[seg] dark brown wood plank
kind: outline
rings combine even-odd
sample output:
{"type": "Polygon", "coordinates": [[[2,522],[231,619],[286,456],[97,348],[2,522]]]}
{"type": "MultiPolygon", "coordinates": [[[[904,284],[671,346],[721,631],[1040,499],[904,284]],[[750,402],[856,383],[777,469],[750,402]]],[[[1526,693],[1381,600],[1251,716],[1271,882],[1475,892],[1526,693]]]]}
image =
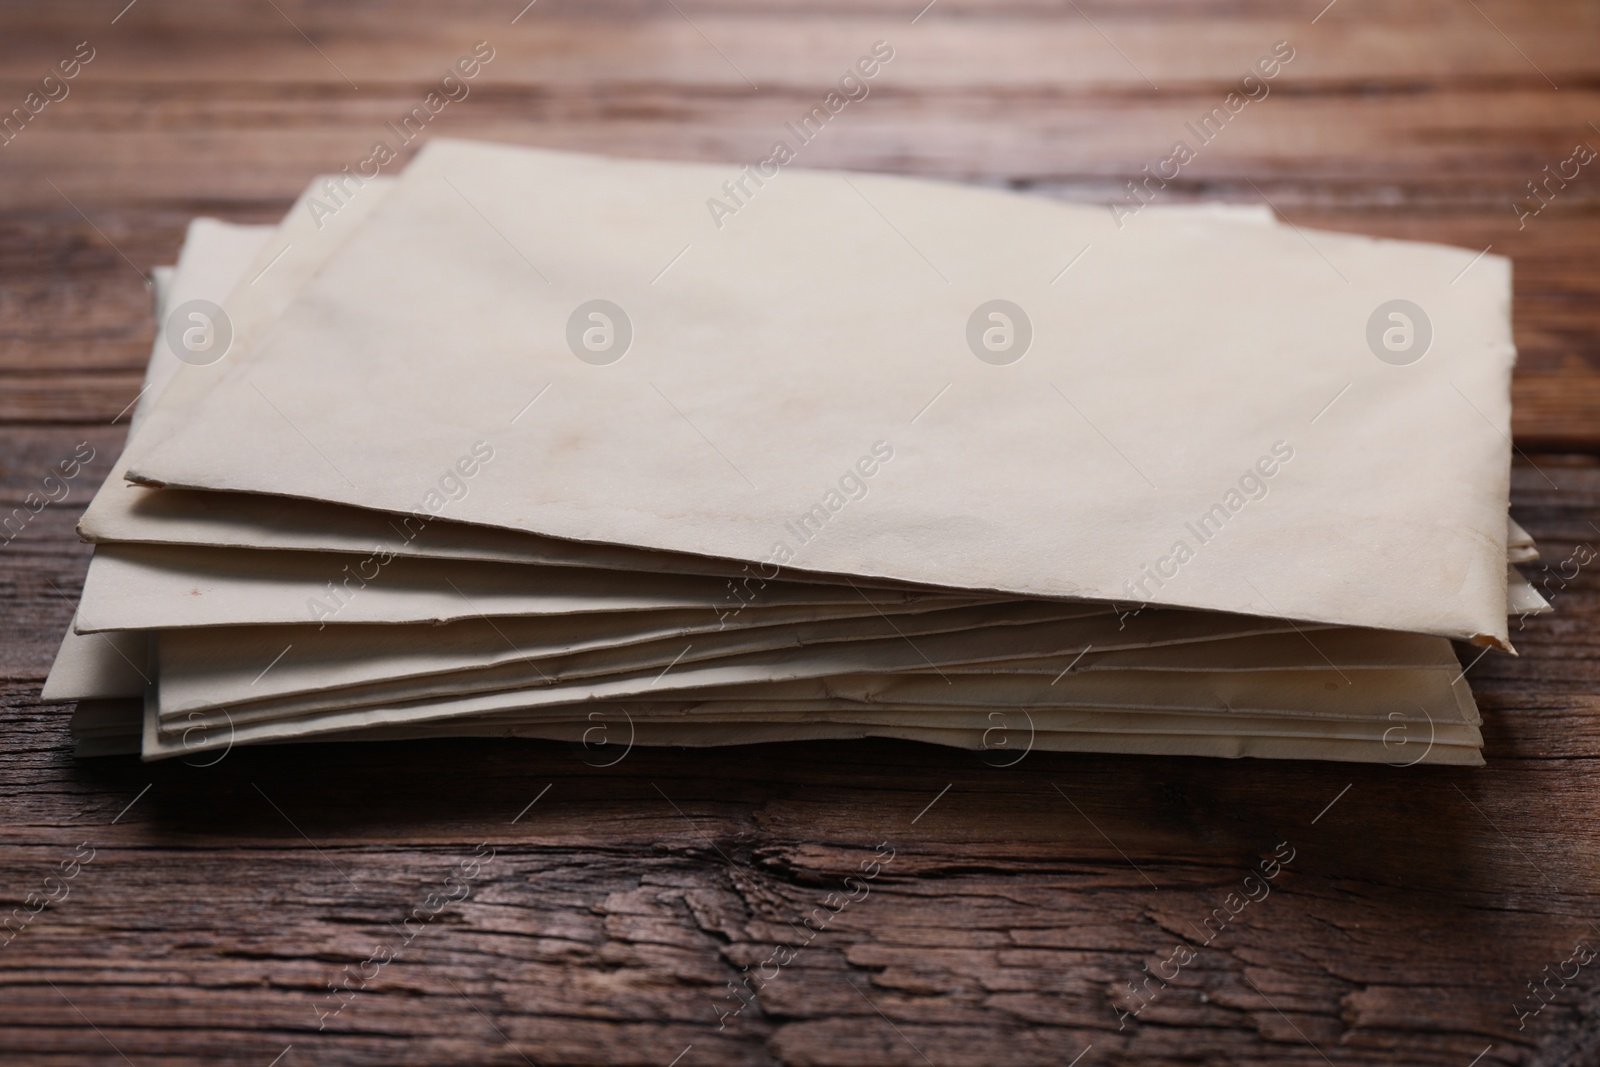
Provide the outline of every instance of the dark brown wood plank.
{"type": "Polygon", "coordinates": [[[1324,2],[941,0],[913,23],[923,1],[541,0],[512,24],[523,3],[304,3],[75,0],[0,11],[0,112],[83,39],[97,50],[70,92],[0,151],[0,516],[19,506],[55,462],[88,440],[98,461],[0,553],[0,916],[19,905],[85,841],[95,857],[0,953],[0,1064],[506,1063],[695,1064],[1128,1064],[1600,1064],[1600,982],[1591,963],[1521,1025],[1513,1006],[1585,941],[1598,948],[1600,590],[1593,569],[1562,564],[1600,541],[1600,188],[1588,167],[1520,229],[1513,201],[1580,138],[1600,146],[1600,18],[1581,2],[1341,0],[1313,23],[1324,2]],[[1277,39],[1297,48],[1281,79],[1163,195],[1272,203],[1296,225],[1484,247],[1514,259],[1517,340],[1515,514],[1540,539],[1546,565],[1527,568],[1559,610],[1515,630],[1520,657],[1461,651],[1485,716],[1488,768],[1455,770],[1034,754],[1005,770],[965,753],[881,742],[700,751],[636,751],[604,771],[563,746],[516,742],[319,745],[235,752],[212,768],[71,759],[65,709],[36,699],[88,560],[72,525],[120,442],[152,338],[144,273],[174,258],[191,215],[270,223],[313,176],[351,162],[478,39],[497,49],[469,98],[442,114],[434,132],[639,156],[737,161],[753,158],[875,39],[892,41],[897,57],[802,162],[991,183],[1103,205],[1277,39]],[[885,840],[896,856],[736,1017],[726,985],[753,971],[885,840]],[[401,923],[483,841],[496,857],[319,1031],[330,981],[405,937],[401,923]],[[1194,930],[1280,841],[1297,852],[1272,889],[1203,947],[1194,930]],[[1183,938],[1196,957],[1121,1031],[1117,1012],[1139,1005],[1130,989],[1183,938]]]}

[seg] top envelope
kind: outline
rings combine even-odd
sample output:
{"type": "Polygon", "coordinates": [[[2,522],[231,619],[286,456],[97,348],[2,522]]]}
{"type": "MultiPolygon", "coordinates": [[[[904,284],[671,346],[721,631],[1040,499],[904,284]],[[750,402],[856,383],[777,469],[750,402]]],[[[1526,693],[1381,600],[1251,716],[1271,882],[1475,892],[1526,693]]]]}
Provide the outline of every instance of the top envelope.
{"type": "Polygon", "coordinates": [[[559,537],[747,560],[755,577],[810,570],[1020,594],[1180,606],[1437,634],[1504,646],[1511,345],[1509,262],[1439,246],[1189,217],[1126,216],[1009,193],[892,177],[785,169],[768,177],[705,165],[628,161],[500,146],[434,140],[250,353],[230,352],[234,366],[187,424],[163,440],[135,439],[128,477],[148,484],[278,494],[431,515],[559,537]]]}

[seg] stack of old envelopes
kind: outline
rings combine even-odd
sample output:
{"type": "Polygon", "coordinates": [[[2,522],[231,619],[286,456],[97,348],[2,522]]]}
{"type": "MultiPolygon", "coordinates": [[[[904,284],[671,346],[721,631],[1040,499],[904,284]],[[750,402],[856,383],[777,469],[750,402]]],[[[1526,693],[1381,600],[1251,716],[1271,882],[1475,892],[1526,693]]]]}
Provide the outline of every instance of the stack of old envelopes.
{"type": "Polygon", "coordinates": [[[1529,539],[1509,519],[1510,265],[1502,258],[1449,247],[1298,230],[1245,210],[1151,208],[1133,217],[1006,192],[886,176],[626,160],[435,140],[395,179],[319,178],[277,228],[195,221],[175,271],[159,280],[155,351],[126,451],[81,521],[94,560],[45,696],[80,701],[73,725],[85,754],[133,751],[205,762],[246,743],[482,735],[559,739],[618,754],[629,744],[697,746],[882,735],[966,747],[1001,765],[1036,749],[1468,764],[1481,762],[1479,718],[1451,640],[1510,650],[1508,617],[1548,607],[1508,565],[1533,556],[1529,539]]]}

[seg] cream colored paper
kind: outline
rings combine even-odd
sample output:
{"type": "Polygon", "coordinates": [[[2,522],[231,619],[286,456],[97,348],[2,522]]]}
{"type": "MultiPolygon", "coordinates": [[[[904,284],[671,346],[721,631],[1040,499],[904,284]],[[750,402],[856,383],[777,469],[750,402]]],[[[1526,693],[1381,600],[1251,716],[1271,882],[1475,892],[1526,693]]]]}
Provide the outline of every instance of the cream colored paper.
{"type": "Polygon", "coordinates": [[[731,621],[703,609],[470,620],[445,626],[343,626],[319,631],[312,627],[228,627],[162,631],[161,662],[164,696],[172,702],[217,705],[411,679],[460,678],[510,664],[538,664],[583,653],[606,672],[701,661],[763,649],[946,631],[979,625],[995,625],[1106,614],[1098,607],[1044,602],[1021,606],[951,608],[947,602],[929,601],[886,615],[876,606],[863,601],[820,611],[810,607],[750,609],[731,621]],[[613,652],[615,664],[593,654],[613,652]]]}
{"type": "MultiPolygon", "coordinates": [[[[80,533],[88,540],[367,553],[380,540],[397,554],[714,574],[738,573],[737,567],[701,557],[565,542],[440,519],[414,540],[391,540],[391,518],[369,510],[277,497],[130,488],[96,501],[80,522],[80,533]]],[[[254,341],[389,190],[389,178],[378,181],[327,235],[314,226],[308,200],[322,193],[323,178],[310,187],[244,276],[255,281],[237,285],[224,304],[236,325],[238,340],[228,359],[233,366],[254,361],[254,341]]],[[[168,435],[216,384],[219,374],[187,375],[177,388],[153,394],[153,405],[163,413],[150,440],[168,435]]],[[[1263,205],[1200,204],[1150,207],[1149,215],[1202,216],[1252,224],[1271,223],[1274,215],[1263,205]]],[[[209,230],[195,233],[191,269],[210,255],[205,245],[209,230]]]]}
{"type": "MultiPolygon", "coordinates": [[[[190,367],[175,354],[166,339],[167,314],[191,299],[204,299],[220,304],[234,285],[243,279],[274,232],[274,227],[235,224],[202,217],[190,221],[176,267],[159,269],[152,274],[153,308],[156,319],[156,334],[143,386],[130,417],[130,434],[136,433],[172,381],[190,367]]],[[[123,471],[115,467],[104,484],[120,484],[123,471]]]]}
{"type": "MultiPolygon", "coordinates": [[[[678,723],[671,727],[674,739],[668,743],[698,744],[697,731],[714,730],[713,722],[724,722],[741,731],[743,741],[775,736],[773,731],[788,728],[777,721],[796,724],[804,729],[882,732],[878,727],[902,728],[892,716],[908,714],[915,716],[917,725],[899,731],[922,729],[926,739],[936,737],[943,743],[963,743],[950,740],[972,732],[936,724],[983,713],[962,710],[942,711],[931,706],[904,704],[887,705],[875,699],[876,711],[863,712],[846,701],[809,702],[816,706],[815,713],[801,710],[809,705],[803,700],[775,701],[744,701],[742,707],[760,712],[760,719],[742,719],[739,702],[720,702],[724,710],[713,710],[714,702],[703,702],[698,706],[702,709],[693,722],[681,724],[684,732],[678,733],[678,723]],[[851,722],[875,716],[880,716],[874,723],[851,722]]],[[[1154,744],[1177,743],[1180,751],[1194,751],[1196,732],[1216,731],[1231,732],[1238,735],[1219,743],[1236,746],[1253,754],[1267,754],[1267,749],[1255,747],[1264,744],[1280,755],[1291,750],[1282,747],[1282,733],[1294,734],[1298,744],[1315,746],[1318,739],[1306,731],[1319,728],[1291,723],[1287,725],[1237,714],[1214,722],[1195,712],[1189,712],[1178,734],[1189,733],[1189,742],[1179,735],[1165,735],[1154,744]]],[[[1153,736],[1169,728],[1171,716],[1164,713],[1148,712],[1132,713],[1136,721],[1124,722],[1116,717],[1121,713],[1103,711],[1090,715],[1093,726],[1063,725],[1060,719],[1048,721],[1040,736],[1046,738],[1039,747],[1049,747],[1056,742],[1049,740],[1064,730],[1089,739],[1069,739],[1064,747],[1075,748],[1083,744],[1092,745],[1132,746],[1102,750],[1145,751],[1153,736]]],[[[549,558],[536,554],[551,547],[566,561],[587,565],[592,565],[597,554],[588,546],[469,527],[440,521],[432,529],[461,533],[459,539],[446,548],[468,555],[484,551],[483,542],[493,538],[502,538],[500,550],[506,552],[506,558],[528,558],[525,554],[533,546],[533,559],[549,558]]],[[[350,521],[375,524],[386,520],[374,514],[347,507],[330,506],[320,509],[281,499],[261,498],[268,508],[257,510],[256,514],[269,514],[279,522],[279,530],[290,537],[306,538],[302,543],[308,547],[322,547],[317,540],[318,531],[305,529],[325,516],[335,516],[350,521]],[[296,513],[314,515],[311,523],[303,523],[296,513]]],[[[1114,671],[1133,669],[1177,670],[1179,666],[1166,658],[1173,647],[1191,650],[1198,646],[1164,646],[1152,649],[1134,649],[1097,654],[1092,652],[1073,668],[1074,673],[1091,670],[1114,671]],[[1148,658],[1142,665],[1124,658],[1119,666],[1117,656],[1144,655],[1148,658]]],[[[240,504],[246,508],[258,502],[255,498],[205,493],[148,492],[134,489],[135,494],[149,500],[186,498],[223,519],[222,527],[227,528],[240,504]]],[[[611,551],[611,557],[603,566],[669,567],[687,559],[681,556],[619,548],[611,551]]],[[[453,719],[436,727],[447,732],[505,732],[517,713],[509,713],[476,719],[470,717],[453,719]]],[[[80,638],[70,634],[61,659],[65,661],[74,658],[66,650],[68,645],[79,651],[88,647],[108,648],[104,636],[80,638]]],[[[1353,720],[1348,727],[1341,727],[1328,737],[1330,741],[1352,738],[1351,730],[1365,730],[1369,740],[1374,730],[1383,725],[1353,720]]],[[[1007,663],[1002,669],[1019,673],[1044,673],[1045,660],[1020,660],[1007,663]]],[[[1325,650],[1337,644],[1340,636],[1354,634],[1348,630],[1315,630],[1318,644],[1325,650]]],[[[1468,735],[1452,739],[1440,738],[1439,744],[1462,744],[1473,746],[1480,743],[1474,730],[1468,735]]],[[[88,729],[100,731],[103,737],[126,736],[126,726],[114,728],[106,723],[88,729]]],[[[729,569],[719,561],[697,561],[688,558],[685,567],[692,572],[696,567],[729,569]]],[[[191,521],[181,506],[174,506],[163,516],[175,522],[191,521]]],[[[143,634],[129,633],[106,635],[135,645],[143,641],[143,634]]],[[[1286,633],[1240,641],[1292,641],[1296,639],[1286,633]]],[[[1268,654],[1251,666],[1243,668],[1259,674],[1274,657],[1268,654]]],[[[1508,599],[1514,607],[1518,593],[1517,578],[1513,575],[1508,586],[1508,599]]],[[[980,667],[947,666],[951,673],[964,671],[987,672],[986,666],[980,667]]],[[[1391,656],[1390,667],[1402,667],[1407,655],[1391,656]]],[[[363,552],[368,547],[359,543],[366,539],[357,534],[352,551],[363,552]]],[[[1230,668],[1209,663],[1194,669],[1223,670],[1230,668]]],[[[96,717],[103,706],[91,704],[84,707],[96,717]]],[[[1295,750],[1303,759],[1316,749],[1304,747],[1295,750]]],[[[1442,641],[1435,646],[1444,648],[1443,656],[1453,662],[1453,657],[1442,641]]],[[[1524,551],[1531,549],[1531,538],[1526,545],[1514,544],[1514,548],[1524,551]]],[[[419,554],[429,552],[432,545],[418,544],[419,554]]],[[[1519,541],[1514,525],[1507,543],[1519,541]]],[[[1000,700],[1005,694],[989,690],[987,696],[1000,700]]],[[[1207,737],[1201,743],[1209,745],[1218,743],[1218,739],[1207,737]]],[[[384,730],[380,729],[360,736],[381,736],[384,730]]],[[[974,690],[975,699],[982,699],[983,690],[974,690]]],[[[1398,635],[1383,635],[1387,641],[1394,641],[1398,635]]],[[[284,257],[281,262],[293,264],[293,257],[284,257]]],[[[248,525],[235,523],[231,528],[237,530],[248,525]]],[[[511,726],[512,730],[529,729],[525,726],[511,726]]],[[[238,543],[250,543],[248,535],[238,543]]],[[[1362,758],[1373,758],[1378,754],[1374,752],[1362,758]]],[[[1048,720],[1050,713],[1047,709],[1042,716],[1048,720]]],[[[493,553],[498,547],[491,545],[488,551],[493,553]]],[[[78,655],[79,667],[86,664],[78,655]]],[[[1330,756],[1318,756],[1314,758],[1342,758],[1330,756]]],[[[772,692],[772,687],[764,687],[763,691],[772,692]]],[[[218,630],[219,637],[229,632],[218,630]]],[[[535,724],[531,729],[544,728],[535,724]]],[[[1301,659],[1307,658],[1302,649],[1301,659]]]]}
{"type": "MultiPolygon", "coordinates": [[[[404,722],[415,718],[414,697],[435,695],[425,685],[440,691],[425,717],[478,714],[578,700],[615,699],[724,686],[766,684],[868,672],[914,671],[947,663],[975,663],[1077,653],[1098,639],[1116,648],[1118,643],[1095,618],[982,629],[967,633],[939,634],[750,653],[665,669],[654,659],[619,674],[615,659],[577,655],[539,663],[515,663],[474,672],[464,677],[429,680],[412,687],[396,686],[392,699],[376,685],[365,702],[344,695],[305,695],[232,706],[226,713],[203,711],[205,723],[239,722],[315,714],[339,721],[342,707],[360,702],[372,705],[371,722],[404,722]],[[460,695],[446,695],[449,688],[460,688],[460,695]]],[[[1173,612],[1147,620],[1139,635],[1122,638],[1124,646],[1206,639],[1227,632],[1215,617],[1204,613],[1173,612]]],[[[1285,622],[1239,617],[1230,632],[1235,635],[1281,632],[1289,627],[1285,622]]],[[[196,709],[176,706],[163,691],[159,707],[164,720],[196,709]]]]}
{"type": "MultiPolygon", "coordinates": [[[[177,359],[167,344],[163,326],[168,310],[194,298],[220,302],[246,275],[252,261],[271,238],[271,226],[240,226],[202,218],[190,222],[177,266],[159,268],[152,272],[152,305],[157,327],[143,386],[130,415],[130,438],[145,425],[149,412],[186,365],[177,359]]],[[[40,696],[53,701],[139,695],[151,672],[146,663],[146,639],[143,635],[79,637],[74,630],[84,620],[81,608],[73,617],[40,696]]],[[[119,457],[94,499],[115,498],[150,492],[124,483],[125,461],[119,457]]]]}
{"type": "MultiPolygon", "coordinates": [[[[584,568],[536,568],[518,565],[416,558],[355,562],[350,557],[316,553],[270,552],[117,544],[100,546],[92,559],[77,627],[82,632],[203,626],[445,622],[482,616],[537,615],[699,609],[711,617],[732,612],[724,580],[691,575],[643,574],[584,568]]],[[[863,600],[886,607],[932,599],[956,604],[996,598],[796,582],[772,582],[762,588],[761,606],[844,605],[853,611],[863,600]]]]}
{"type": "MultiPolygon", "coordinates": [[[[1226,691],[1198,692],[1179,677],[1166,680],[1181,693],[1189,714],[1199,713],[1185,724],[1189,732],[1200,735],[1220,729],[1237,731],[1236,736],[1308,732],[1331,736],[1348,735],[1352,729],[1372,735],[1378,726],[1391,741],[1398,729],[1400,742],[1422,739],[1421,725],[1427,724],[1430,746],[1436,737],[1446,744],[1477,744],[1475,711],[1469,720],[1452,714],[1452,689],[1459,688],[1459,676],[1453,686],[1446,671],[1418,672],[1356,672],[1350,685],[1328,693],[1330,707],[1343,703],[1364,713],[1369,725],[1362,726],[1359,716],[1330,714],[1325,722],[1297,725],[1298,717],[1272,713],[1273,722],[1263,723],[1259,715],[1244,714],[1220,718],[1205,709],[1230,707],[1226,691]],[[1393,690],[1396,682],[1409,687],[1425,682],[1425,691],[1393,690]],[[1365,673],[1377,689],[1354,682],[1365,673]],[[1420,698],[1429,702],[1433,710],[1419,709],[1413,702],[1420,698]],[[1461,725],[1452,738],[1451,727],[1461,725]]],[[[212,740],[225,734],[231,744],[314,737],[333,732],[332,724],[369,729],[382,725],[371,718],[371,711],[318,718],[315,722],[246,724],[231,719],[224,728],[208,731],[180,722],[164,740],[154,732],[154,718],[146,720],[146,750],[148,755],[175,754],[184,747],[183,737],[201,736],[212,740]]],[[[742,735],[733,735],[721,743],[749,742],[775,721],[877,719],[881,724],[900,720],[904,725],[920,727],[927,723],[916,717],[897,716],[894,705],[883,706],[879,711],[792,713],[775,709],[770,713],[752,710],[740,718],[738,710],[723,711],[724,705],[706,705],[708,716],[750,731],[742,735]]],[[[578,705],[576,713],[559,705],[549,705],[542,717],[512,707],[493,724],[502,733],[510,723],[578,721],[588,728],[595,724],[594,704],[578,705]]],[[[663,725],[653,720],[690,714],[690,719],[671,722],[669,728],[682,730],[683,738],[693,737],[693,730],[686,728],[702,705],[689,704],[667,713],[619,717],[616,706],[607,706],[606,726],[619,727],[625,718],[632,729],[643,731],[663,725]]],[[[1069,697],[1056,703],[1058,709],[1098,713],[1109,711],[1125,716],[1130,708],[1152,708],[1147,701],[1129,701],[1117,709],[1097,708],[1091,704],[1076,706],[1069,697]]],[[[1047,709],[1036,709],[1031,713],[1061,729],[1080,721],[1076,714],[1053,714],[1047,709]]],[[[442,722],[444,718],[425,705],[414,708],[405,726],[442,722]]],[[[967,719],[975,713],[972,705],[958,700],[959,705],[941,717],[967,719]]],[[[1093,686],[1103,690],[1114,678],[1078,678],[1080,693],[1093,686]]],[[[1170,731],[1173,718],[1169,715],[1148,720],[1152,729],[1170,731]]],[[[1004,729],[1021,729],[1020,720],[1007,718],[1004,729]]],[[[887,679],[886,684],[902,685],[915,680],[887,679]]],[[[658,734],[658,743],[671,743],[669,734],[658,734]]],[[[1213,686],[1220,676],[1212,676],[1201,683],[1213,686]]],[[[1290,687],[1298,692],[1304,686],[1289,680],[1290,687]]],[[[1422,744],[1406,754],[1421,753],[1422,744]]],[[[466,720],[448,725],[466,725],[466,720]]]]}
{"type": "Polygon", "coordinates": [[[124,477],[137,440],[162,438],[232,367],[246,359],[254,344],[338,245],[354,232],[391,188],[389,179],[378,179],[342,211],[318,223],[306,206],[325,178],[311,184],[278,227],[235,225],[202,218],[191,223],[177,267],[170,277],[161,303],[174,307],[193,299],[204,299],[223,307],[233,339],[230,348],[215,362],[200,364],[181,362],[168,345],[160,322],[127,446],[85,514],[83,523],[114,521],[150,491],[125,484],[124,477]]]}
{"type": "MultiPolygon", "coordinates": [[[[162,681],[166,701],[180,707],[225,706],[303,693],[320,693],[379,683],[433,679],[526,660],[680,639],[667,647],[675,658],[718,628],[697,612],[662,612],[615,619],[607,616],[474,620],[445,626],[307,627],[228,627],[165,631],[160,636],[162,681]]],[[[1460,668],[1447,642],[1436,638],[1364,630],[1318,629],[1311,634],[1291,632],[1240,638],[1227,637],[1114,648],[1115,640],[1071,654],[1031,660],[1008,659],[979,665],[943,664],[943,674],[1043,674],[1052,680],[1067,673],[1100,670],[1202,671],[1325,670],[1331,663],[1341,668],[1460,668]]],[[[811,621],[795,610],[763,612],[756,626],[785,626],[811,621]]]]}
{"type": "MultiPolygon", "coordinates": [[[[759,681],[792,677],[796,664],[805,675],[851,670],[900,669],[1007,656],[1011,641],[1035,650],[1048,633],[1052,647],[1082,649],[1085,637],[1106,640],[1106,614],[1082,605],[1043,601],[1032,604],[947,609],[887,617],[882,614],[705,632],[698,635],[633,642],[610,640],[567,651],[555,643],[523,645],[504,633],[495,647],[516,652],[472,666],[407,675],[384,671],[374,679],[337,686],[328,683],[337,668],[316,671],[306,684],[276,695],[219,683],[202,659],[184,653],[195,638],[179,639],[175,656],[162,655],[161,710],[229,707],[232,714],[263,718],[449,695],[500,692],[558,684],[570,687],[569,699],[585,699],[590,687],[614,680],[665,692],[678,685],[662,686],[667,673],[718,665],[739,669],[741,679],[759,681]]],[[[1148,628],[1139,641],[1194,639],[1195,627],[1148,628]]],[[[581,632],[581,616],[571,629],[581,632]]],[[[1257,620],[1234,626],[1259,626],[1257,620]]]]}
{"type": "Polygon", "coordinates": [[[191,423],[132,466],[138,478],[182,486],[298,495],[398,512],[413,509],[431,470],[448,468],[473,439],[489,439],[505,458],[451,517],[554,536],[766,562],[785,531],[879,440],[896,449],[865,499],[852,505],[789,561],[797,567],[1032,595],[1128,599],[1129,583],[1280,441],[1294,451],[1266,498],[1240,510],[1150,601],[1504,642],[1509,335],[1506,261],[1447,248],[1256,226],[1157,218],[1116,231],[1102,211],[1073,211],[1022,196],[865,175],[789,172],[738,225],[708,234],[697,211],[715,167],[642,163],[435,141],[264,340],[258,362],[217,387],[191,423]],[[962,341],[969,310],[1000,291],[1029,308],[1037,341],[1023,361],[1001,368],[977,361],[962,341]],[[627,308],[637,336],[627,358],[603,368],[578,361],[564,343],[572,309],[601,292],[627,308]],[[1364,342],[1370,313],[1400,295],[1426,307],[1435,333],[1429,357],[1404,368],[1379,361],[1364,342]],[[1094,243],[1095,265],[1052,289],[1061,261],[1094,243]],[[537,419],[512,418],[548,385],[537,419]]]}
{"type": "Polygon", "coordinates": [[[144,631],[80,634],[73,629],[77,619],[75,613],[73,625],[69,625],[41,692],[40,699],[45,702],[139,697],[154,674],[147,662],[147,651],[150,635],[144,631]]]}
{"type": "MultiPolygon", "coordinates": [[[[321,182],[312,185],[278,227],[236,225],[203,218],[194,220],[187,229],[178,266],[156,268],[152,273],[152,305],[157,327],[143,387],[130,417],[130,440],[149,428],[151,413],[161,408],[173,410],[176,397],[204,395],[232,358],[238,360],[261,329],[279,314],[289,298],[326,256],[333,243],[353,230],[388,189],[387,178],[374,183],[371,196],[343,214],[343,221],[326,227],[325,234],[304,222],[312,214],[303,208],[321,182]],[[166,338],[167,311],[195,298],[226,306],[235,339],[219,363],[199,366],[177,359],[166,338]]],[[[82,620],[81,610],[74,618],[43,688],[49,699],[61,700],[135,695],[134,678],[146,679],[145,640],[95,637],[81,642],[73,632],[82,620]]],[[[152,491],[125,483],[126,448],[91,502],[80,525],[92,515],[125,512],[152,491]]]]}

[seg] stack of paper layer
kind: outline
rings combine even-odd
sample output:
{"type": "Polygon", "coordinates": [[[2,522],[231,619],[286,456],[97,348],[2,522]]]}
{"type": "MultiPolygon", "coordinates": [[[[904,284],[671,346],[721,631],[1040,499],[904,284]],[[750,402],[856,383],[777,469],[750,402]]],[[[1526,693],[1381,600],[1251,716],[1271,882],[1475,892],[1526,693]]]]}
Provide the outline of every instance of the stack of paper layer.
{"type": "Polygon", "coordinates": [[[1510,649],[1507,616],[1548,609],[1509,564],[1534,558],[1533,542],[1509,520],[1510,265],[1466,250],[1292,229],[1256,212],[1151,208],[1119,223],[1102,209],[902,178],[788,170],[746,187],[739,212],[707,217],[726,170],[435,140],[398,179],[320,179],[276,229],[196,220],[175,271],[158,279],[157,340],[127,449],[80,525],[96,554],[45,696],[78,701],[80,751],[200,756],[252,742],[483,735],[553,738],[598,745],[709,745],[877,735],[986,749],[1001,762],[1041,749],[1449,763],[1481,763],[1479,718],[1449,639],[1510,649]]]}

